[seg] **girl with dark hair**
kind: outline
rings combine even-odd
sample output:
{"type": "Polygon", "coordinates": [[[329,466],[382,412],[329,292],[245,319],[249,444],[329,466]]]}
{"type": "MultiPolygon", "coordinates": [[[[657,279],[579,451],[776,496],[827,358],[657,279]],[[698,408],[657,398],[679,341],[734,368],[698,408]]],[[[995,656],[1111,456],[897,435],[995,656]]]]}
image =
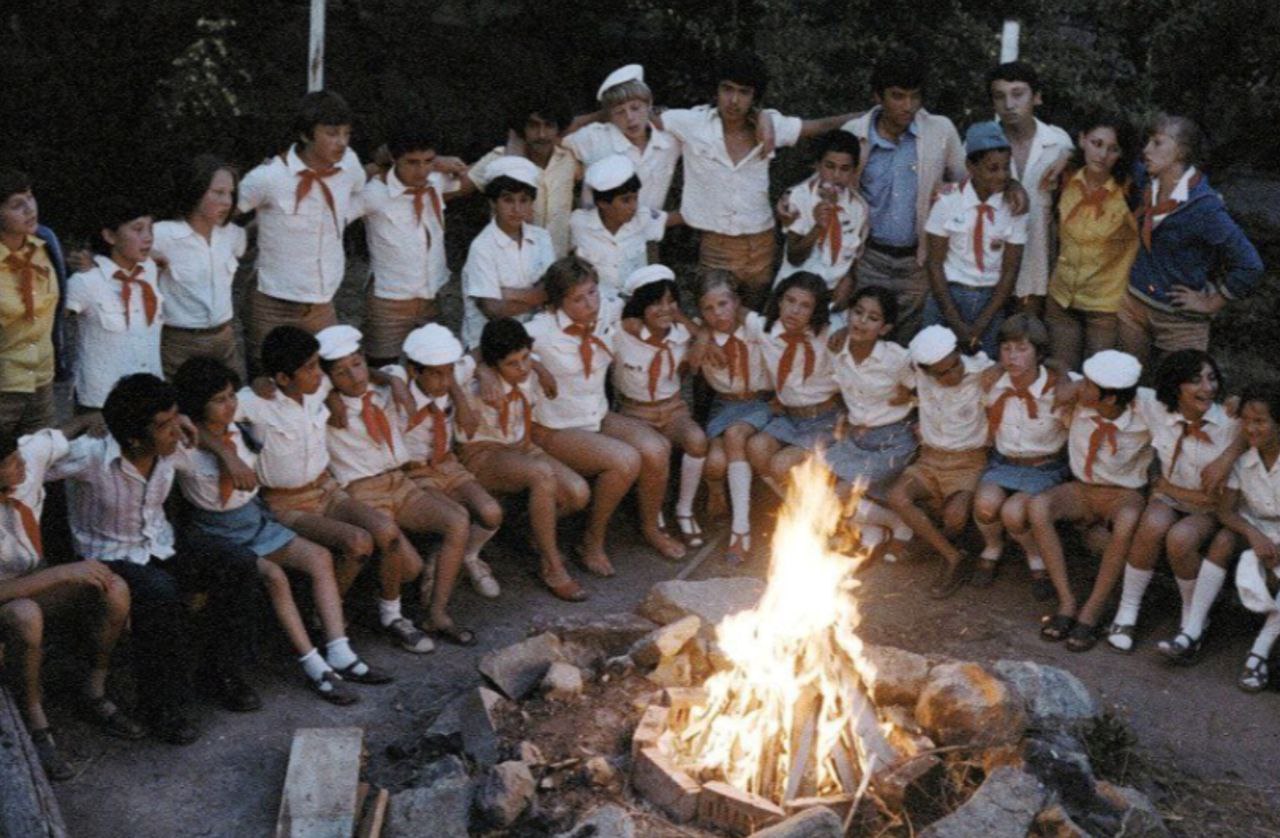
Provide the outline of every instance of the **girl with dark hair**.
{"type": "Polygon", "coordinates": [[[1230,467],[1243,451],[1238,422],[1219,403],[1223,387],[1219,369],[1213,358],[1201,350],[1185,349],[1166,356],[1157,369],[1154,400],[1140,391],[1138,401],[1150,428],[1152,443],[1160,462],[1160,476],[1153,481],[1149,499],[1134,536],[1126,565],[1120,604],[1107,638],[1113,649],[1130,652],[1141,603],[1163,546],[1182,596],[1180,631],[1172,640],[1159,643],[1159,650],[1174,663],[1193,663],[1202,646],[1207,615],[1225,579],[1225,569],[1202,559],[1202,549],[1218,530],[1216,498],[1205,489],[1214,474],[1230,467]]]}

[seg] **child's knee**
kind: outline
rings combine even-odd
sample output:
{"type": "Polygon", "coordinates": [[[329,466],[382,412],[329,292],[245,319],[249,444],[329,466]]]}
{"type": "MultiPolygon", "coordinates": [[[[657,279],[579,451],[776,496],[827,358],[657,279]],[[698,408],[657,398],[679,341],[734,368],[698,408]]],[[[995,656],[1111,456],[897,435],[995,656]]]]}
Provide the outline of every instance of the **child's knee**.
{"type": "Polygon", "coordinates": [[[485,496],[477,505],[475,516],[479,525],[487,529],[496,530],[502,525],[504,518],[503,508],[493,497],[485,496]]]}
{"type": "Polygon", "coordinates": [[[614,462],[614,467],[617,472],[630,481],[634,481],[639,476],[645,458],[640,450],[628,445],[625,452],[620,452],[614,462]]]}
{"type": "Polygon", "coordinates": [[[590,501],[591,493],[590,486],[587,481],[574,473],[573,480],[567,482],[564,487],[565,512],[576,512],[586,508],[590,501]]]}
{"type": "Polygon", "coordinates": [[[1003,509],[1007,505],[1002,494],[998,492],[980,492],[974,503],[974,518],[979,524],[989,525],[1001,522],[1003,509]]]}
{"type": "Polygon", "coordinates": [[[289,585],[288,579],[283,569],[273,563],[266,562],[260,567],[259,573],[266,588],[273,594],[278,594],[288,589],[289,585]]]}
{"type": "Polygon", "coordinates": [[[113,575],[103,594],[104,606],[109,617],[123,619],[127,616],[130,606],[130,597],[128,587],[123,578],[113,575]]]}
{"type": "Polygon", "coordinates": [[[654,432],[640,443],[639,449],[645,468],[654,468],[668,464],[672,453],[672,446],[669,440],[654,432]]]}
{"type": "Polygon", "coordinates": [[[376,517],[372,522],[369,531],[378,547],[385,552],[397,546],[402,537],[401,530],[390,516],[380,511],[375,513],[376,517]]]}
{"type": "Polygon", "coordinates": [[[708,453],[709,444],[706,436],[702,429],[694,425],[684,436],[683,445],[683,449],[687,455],[695,457],[706,457],[708,453]]]}
{"type": "Polygon", "coordinates": [[[0,624],[4,629],[5,638],[12,642],[19,643],[28,648],[35,648],[43,642],[43,612],[37,603],[30,599],[15,599],[0,606],[0,624]]]}
{"type": "Polygon", "coordinates": [[[373,554],[375,547],[375,539],[374,534],[363,529],[347,532],[341,539],[340,550],[346,559],[360,561],[367,559],[373,554]]]}

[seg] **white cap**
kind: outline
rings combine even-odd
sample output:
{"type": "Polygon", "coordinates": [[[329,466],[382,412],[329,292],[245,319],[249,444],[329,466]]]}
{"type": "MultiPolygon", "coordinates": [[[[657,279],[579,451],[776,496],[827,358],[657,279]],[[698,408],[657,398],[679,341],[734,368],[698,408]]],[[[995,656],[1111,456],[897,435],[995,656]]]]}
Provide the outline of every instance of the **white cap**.
{"type": "Polygon", "coordinates": [[[611,190],[622,185],[636,175],[635,167],[627,156],[620,154],[614,154],[603,158],[591,164],[587,169],[585,175],[585,183],[595,192],[611,190]]]}
{"type": "Polygon", "coordinates": [[[320,345],[319,354],[322,359],[328,361],[335,361],[360,351],[360,345],[362,338],[362,333],[353,326],[342,324],[328,327],[322,330],[315,336],[320,345]]]}
{"type": "Polygon", "coordinates": [[[909,345],[910,358],[918,365],[931,365],[940,361],[956,350],[957,342],[955,334],[947,327],[940,325],[931,325],[921,330],[911,341],[909,345]]]}
{"type": "Polygon", "coordinates": [[[1142,371],[1142,365],[1135,356],[1116,350],[1104,350],[1095,354],[1085,361],[1082,368],[1084,375],[1095,384],[1102,388],[1112,390],[1123,390],[1137,385],[1142,371]]]}
{"type": "Polygon", "coordinates": [[[503,155],[494,160],[487,168],[485,175],[490,182],[502,176],[508,177],[537,189],[539,185],[541,170],[533,163],[525,157],[514,155],[503,155]]]}
{"type": "Polygon", "coordinates": [[[638,269],[630,274],[625,281],[623,290],[625,295],[631,296],[642,287],[651,283],[667,280],[675,281],[675,273],[665,265],[657,264],[651,264],[638,269]]]}
{"type": "Polygon", "coordinates": [[[1237,589],[1243,604],[1251,611],[1266,614],[1280,612],[1280,602],[1271,594],[1266,581],[1266,576],[1269,571],[1265,569],[1253,550],[1245,550],[1239,560],[1236,573],[1237,589]]]}
{"type": "Polygon", "coordinates": [[[602,100],[606,91],[615,86],[632,81],[644,81],[644,69],[642,65],[636,64],[629,64],[615,70],[606,77],[597,92],[597,100],[602,100]]]}
{"type": "Polygon", "coordinates": [[[421,366],[442,366],[459,361],[463,355],[463,346],[448,328],[435,323],[429,323],[411,332],[406,338],[403,344],[403,351],[406,357],[421,366]]]}

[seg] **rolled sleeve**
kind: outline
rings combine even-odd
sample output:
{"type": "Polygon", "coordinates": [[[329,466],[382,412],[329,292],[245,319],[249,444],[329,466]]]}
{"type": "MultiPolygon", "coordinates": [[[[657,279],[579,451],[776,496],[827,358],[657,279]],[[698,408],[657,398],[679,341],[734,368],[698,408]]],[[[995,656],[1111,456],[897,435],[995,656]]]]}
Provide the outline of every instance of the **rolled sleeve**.
{"type": "Polygon", "coordinates": [[[773,123],[776,147],[790,147],[799,142],[803,126],[803,121],[800,117],[785,116],[776,111],[769,110],[764,112],[769,116],[773,123]]]}

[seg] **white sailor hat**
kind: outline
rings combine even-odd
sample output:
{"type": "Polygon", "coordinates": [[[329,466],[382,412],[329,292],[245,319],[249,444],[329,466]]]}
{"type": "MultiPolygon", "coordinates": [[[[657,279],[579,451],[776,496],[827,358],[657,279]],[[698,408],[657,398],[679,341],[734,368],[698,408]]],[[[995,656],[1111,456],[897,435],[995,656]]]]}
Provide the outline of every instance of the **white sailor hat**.
{"type": "Polygon", "coordinates": [[[921,330],[911,341],[909,345],[910,358],[918,365],[931,365],[940,361],[956,350],[957,344],[957,338],[952,330],[942,325],[931,325],[921,330]]]}
{"type": "Polygon", "coordinates": [[[1250,611],[1266,614],[1280,612],[1280,605],[1277,601],[1277,597],[1271,594],[1267,584],[1266,577],[1269,572],[1262,564],[1253,550],[1246,550],[1240,557],[1236,573],[1236,586],[1242,602],[1250,611]]]}
{"type": "Polygon", "coordinates": [[[633,295],[642,287],[651,283],[667,280],[675,281],[675,273],[665,265],[657,264],[651,264],[638,269],[630,274],[625,281],[623,291],[629,297],[633,295]]]}
{"type": "Polygon", "coordinates": [[[362,335],[360,331],[349,325],[342,324],[328,327],[322,330],[315,336],[319,344],[319,354],[322,359],[328,361],[335,361],[360,351],[360,346],[362,335]]]}
{"type": "Polygon", "coordinates": [[[442,366],[459,361],[463,355],[463,346],[448,328],[435,323],[429,323],[411,332],[406,338],[403,344],[404,355],[417,364],[424,366],[442,366]]]}
{"type": "Polygon", "coordinates": [[[1085,361],[1082,368],[1084,374],[1088,379],[1101,388],[1112,390],[1123,390],[1137,385],[1142,371],[1141,363],[1132,355],[1116,350],[1104,350],[1095,354],[1085,361]]]}
{"type": "Polygon", "coordinates": [[[621,154],[614,154],[603,158],[591,164],[587,169],[585,175],[585,180],[588,187],[595,192],[612,190],[622,185],[637,174],[635,168],[629,158],[621,154]]]}
{"type": "Polygon", "coordinates": [[[606,91],[615,86],[632,81],[644,82],[644,67],[639,64],[628,64],[611,72],[605,79],[599,88],[597,94],[597,100],[602,100],[606,91]]]}
{"type": "Polygon", "coordinates": [[[502,176],[508,177],[537,189],[539,185],[541,170],[533,163],[525,157],[514,155],[503,155],[494,160],[487,168],[486,175],[490,181],[502,176]]]}

